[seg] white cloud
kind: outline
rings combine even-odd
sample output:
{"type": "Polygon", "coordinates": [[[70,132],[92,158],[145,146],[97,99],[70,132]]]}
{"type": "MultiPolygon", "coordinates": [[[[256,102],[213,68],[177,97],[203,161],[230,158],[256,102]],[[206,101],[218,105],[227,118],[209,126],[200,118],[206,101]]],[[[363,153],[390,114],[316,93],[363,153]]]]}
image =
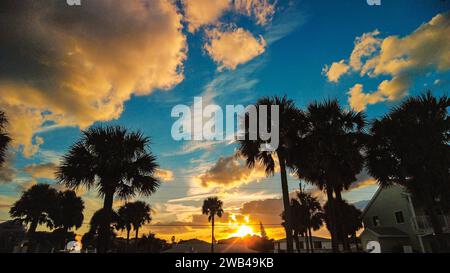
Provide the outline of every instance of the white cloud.
{"type": "Polygon", "coordinates": [[[235,69],[238,65],[243,64],[262,54],[265,50],[266,42],[262,36],[256,38],[249,32],[240,27],[235,29],[222,31],[216,28],[207,31],[207,34],[209,41],[204,47],[206,51],[215,62],[219,64],[219,70],[228,69],[235,69]]]}

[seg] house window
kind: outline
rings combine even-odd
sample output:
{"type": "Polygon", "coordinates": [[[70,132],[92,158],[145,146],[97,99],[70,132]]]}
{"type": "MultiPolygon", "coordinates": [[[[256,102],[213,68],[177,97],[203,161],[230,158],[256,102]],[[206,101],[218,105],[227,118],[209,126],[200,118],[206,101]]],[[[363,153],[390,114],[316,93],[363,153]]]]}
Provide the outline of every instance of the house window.
{"type": "Polygon", "coordinates": [[[380,221],[378,216],[373,216],[372,221],[373,219],[373,226],[378,227],[376,226],[380,226],[380,221]]]}
{"type": "Polygon", "coordinates": [[[402,211],[397,211],[399,212],[395,212],[395,216],[397,223],[402,224],[400,223],[405,223],[405,222],[404,218],[403,213],[402,211]]]}
{"type": "Polygon", "coordinates": [[[322,242],[318,241],[314,242],[313,243],[314,249],[322,249],[322,242]]]}

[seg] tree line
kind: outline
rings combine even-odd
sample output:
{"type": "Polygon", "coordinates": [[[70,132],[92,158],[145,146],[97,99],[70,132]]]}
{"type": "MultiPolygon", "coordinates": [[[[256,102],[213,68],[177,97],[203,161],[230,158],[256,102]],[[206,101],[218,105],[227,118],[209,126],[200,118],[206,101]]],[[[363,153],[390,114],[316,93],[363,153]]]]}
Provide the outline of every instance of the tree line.
{"type": "MultiPolygon", "coordinates": [[[[305,110],[298,108],[293,100],[283,97],[267,97],[259,99],[255,105],[257,109],[264,105],[279,105],[280,114],[280,144],[275,151],[263,151],[259,148],[270,141],[258,136],[257,140],[242,140],[238,142],[240,154],[246,158],[247,167],[253,168],[257,162],[265,166],[267,175],[273,175],[278,164],[280,173],[284,212],[283,225],[286,231],[287,250],[292,253],[294,240],[298,241],[298,234],[304,234],[311,239],[311,229],[316,229],[320,213],[326,213],[325,221],[331,236],[333,250],[337,252],[341,242],[345,251],[350,251],[349,240],[354,229],[345,219],[348,207],[342,197],[342,192],[350,188],[365,167],[383,188],[395,184],[403,186],[428,209],[435,235],[441,235],[442,231],[436,210],[449,208],[450,200],[449,172],[450,168],[450,122],[447,109],[450,105],[450,100],[446,95],[439,98],[428,92],[422,95],[407,98],[383,117],[369,122],[365,113],[344,109],[335,99],[311,103],[305,110]],[[302,192],[298,193],[296,200],[290,200],[287,176],[288,169],[292,171],[298,179],[316,186],[325,193],[327,200],[322,212],[317,206],[316,201],[302,192]],[[297,221],[299,212],[308,215],[306,229],[297,221]],[[307,203],[309,209],[300,208],[307,203]]],[[[150,196],[159,188],[160,182],[155,175],[158,164],[150,149],[150,140],[140,132],[132,132],[120,126],[98,126],[83,131],[81,137],[63,157],[56,174],[58,183],[73,191],[82,186],[88,189],[96,189],[103,200],[103,206],[96,216],[98,220],[91,219],[91,234],[95,239],[98,251],[103,254],[110,249],[112,226],[127,231],[127,239],[133,225],[137,236],[140,225],[150,219],[150,207],[145,204],[139,204],[143,209],[138,219],[130,220],[127,209],[137,213],[137,209],[123,208],[117,213],[113,210],[113,199],[129,200],[139,195],[150,196]]],[[[20,210],[31,191],[41,191],[47,186],[37,185],[27,191],[10,211],[11,216],[30,222],[30,232],[39,224],[56,225],[69,229],[77,226],[53,219],[49,211],[42,209],[40,214],[34,212],[24,213],[20,210]]],[[[7,117],[0,111],[0,164],[4,162],[7,145],[11,140],[6,131],[7,117]]],[[[215,216],[223,213],[221,201],[216,200],[203,207],[203,213],[208,214],[213,226],[215,216]]],[[[245,126],[245,135],[250,135],[250,127],[245,126]]],[[[73,192],[64,192],[73,197],[73,192]]],[[[212,240],[214,240],[214,229],[212,229],[212,240]]],[[[54,198],[52,193],[48,198],[54,198]]],[[[270,122],[270,113],[267,117],[270,122]]]]}

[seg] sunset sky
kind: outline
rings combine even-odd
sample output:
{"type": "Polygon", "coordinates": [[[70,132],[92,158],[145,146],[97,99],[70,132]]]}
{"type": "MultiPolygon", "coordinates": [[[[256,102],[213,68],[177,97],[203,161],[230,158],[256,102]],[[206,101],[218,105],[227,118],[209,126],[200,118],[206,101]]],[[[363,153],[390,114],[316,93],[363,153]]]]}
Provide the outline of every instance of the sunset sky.
{"type": "MultiPolygon", "coordinates": [[[[82,7],[69,7],[64,1],[36,0],[1,0],[0,8],[0,109],[6,112],[10,122],[8,130],[14,140],[5,165],[0,171],[0,221],[9,220],[9,208],[19,197],[22,191],[37,183],[54,183],[54,171],[61,157],[80,136],[80,130],[93,125],[119,124],[131,129],[138,129],[152,139],[151,149],[157,157],[160,168],[157,174],[163,182],[157,193],[148,198],[138,198],[150,203],[154,210],[153,221],[143,232],[153,231],[159,237],[167,239],[175,235],[177,239],[197,238],[209,240],[210,233],[207,218],[201,215],[201,204],[206,197],[217,195],[223,200],[226,213],[217,225],[216,238],[225,238],[238,231],[242,223],[251,226],[257,234],[261,221],[270,237],[283,238],[280,215],[282,209],[280,179],[278,175],[266,178],[263,168],[247,169],[243,160],[235,157],[236,144],[227,142],[177,141],[172,139],[171,128],[176,119],[171,117],[171,109],[178,104],[193,105],[195,95],[203,97],[204,104],[216,104],[224,108],[228,104],[250,105],[262,96],[286,95],[303,108],[313,101],[335,98],[347,109],[365,110],[370,119],[380,117],[407,95],[415,95],[429,89],[436,95],[448,94],[450,82],[450,1],[432,0],[383,0],[381,6],[369,6],[365,0],[330,1],[212,0],[132,0],[126,1],[82,0],[82,7]]],[[[352,189],[343,196],[361,208],[370,199],[377,188],[374,180],[363,172],[352,189]]],[[[103,203],[96,193],[80,189],[79,193],[85,202],[85,224],[103,203]]],[[[298,189],[300,181],[290,175],[289,182],[291,193],[298,189]]],[[[318,197],[323,198],[319,191],[303,182],[318,197]]],[[[89,226],[85,225],[77,232],[83,234],[89,226]]],[[[324,229],[316,235],[329,236],[324,229]]]]}

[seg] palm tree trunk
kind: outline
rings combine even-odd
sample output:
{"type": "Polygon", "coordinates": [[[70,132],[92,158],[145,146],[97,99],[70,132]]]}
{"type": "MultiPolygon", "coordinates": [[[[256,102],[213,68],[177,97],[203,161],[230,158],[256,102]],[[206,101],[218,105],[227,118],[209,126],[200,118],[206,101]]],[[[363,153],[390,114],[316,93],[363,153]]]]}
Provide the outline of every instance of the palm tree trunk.
{"type": "Polygon", "coordinates": [[[311,253],[314,253],[314,251],[313,239],[312,235],[311,228],[308,228],[309,236],[309,241],[310,245],[311,253]]]}
{"type": "Polygon", "coordinates": [[[439,238],[442,233],[443,233],[443,229],[439,221],[439,219],[438,215],[436,211],[436,206],[434,205],[434,201],[430,201],[431,205],[428,206],[428,208],[430,219],[434,234],[433,235],[433,239],[432,239],[434,247],[432,247],[433,252],[437,252],[438,253],[443,251],[445,247],[445,245],[444,240],[443,240],[439,238]]]}
{"type": "Polygon", "coordinates": [[[139,233],[139,227],[135,227],[135,250],[136,254],[138,251],[138,243],[139,239],[138,241],[139,233]]]}
{"type": "Polygon", "coordinates": [[[294,230],[294,233],[293,238],[295,242],[298,254],[299,253],[301,252],[300,250],[300,246],[299,235],[298,231],[294,230]]]}
{"type": "Polygon", "coordinates": [[[129,245],[130,233],[131,229],[128,229],[127,227],[127,231],[126,246],[126,251],[127,253],[129,249],[129,245]]]}
{"type": "MultiPolygon", "coordinates": [[[[342,235],[342,241],[344,249],[344,251],[349,252],[351,251],[350,245],[348,240],[348,236],[347,227],[345,221],[339,221],[342,235]]],[[[334,191],[335,193],[337,204],[342,204],[343,202],[341,191],[342,190],[335,189],[334,191]]],[[[342,212],[342,208],[340,206],[336,206],[335,208],[336,214],[339,218],[340,219],[344,219],[344,216],[342,212]]]]}
{"type": "Polygon", "coordinates": [[[33,236],[31,235],[35,234],[38,224],[38,219],[36,216],[35,220],[34,218],[30,225],[30,227],[28,231],[28,236],[33,236]]]}
{"type": "Polygon", "coordinates": [[[326,191],[327,194],[328,204],[330,211],[329,219],[331,239],[332,243],[332,248],[333,252],[338,252],[339,250],[337,239],[336,224],[336,214],[335,210],[333,192],[330,186],[326,191]]]}
{"type": "Polygon", "coordinates": [[[281,181],[283,201],[285,214],[286,232],[287,253],[292,253],[293,251],[293,245],[292,228],[291,211],[289,193],[287,178],[286,169],[286,163],[284,157],[281,152],[277,153],[278,157],[280,166],[281,181]]]}
{"type": "Polygon", "coordinates": [[[109,244],[111,232],[110,228],[111,222],[112,208],[114,195],[114,191],[110,190],[109,192],[105,193],[104,205],[103,208],[104,214],[101,225],[99,234],[98,243],[98,252],[101,253],[107,253],[109,249],[109,244]]]}
{"type": "Polygon", "coordinates": [[[34,235],[36,232],[36,231],[38,224],[38,217],[34,217],[33,221],[32,221],[28,230],[27,236],[28,238],[28,244],[27,253],[32,253],[34,250],[34,235]]]}
{"type": "Polygon", "coordinates": [[[305,231],[304,236],[305,242],[305,246],[307,253],[310,253],[309,239],[308,236],[309,238],[307,231],[305,231]]]}
{"type": "Polygon", "coordinates": [[[214,253],[214,215],[212,215],[212,228],[211,243],[211,253],[214,253]]]}

